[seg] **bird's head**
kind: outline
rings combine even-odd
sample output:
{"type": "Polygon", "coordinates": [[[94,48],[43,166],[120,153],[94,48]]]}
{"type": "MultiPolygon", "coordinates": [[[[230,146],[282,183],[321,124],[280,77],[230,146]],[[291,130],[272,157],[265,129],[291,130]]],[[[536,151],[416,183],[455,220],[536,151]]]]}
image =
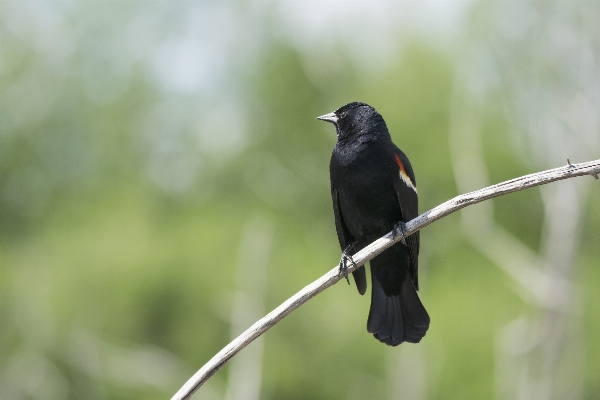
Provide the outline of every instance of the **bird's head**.
{"type": "Polygon", "coordinates": [[[384,121],[380,114],[372,107],[367,104],[360,102],[352,102],[341,107],[335,111],[316,118],[320,120],[333,123],[336,127],[338,140],[342,140],[363,137],[374,137],[382,135],[389,135],[384,121]]]}

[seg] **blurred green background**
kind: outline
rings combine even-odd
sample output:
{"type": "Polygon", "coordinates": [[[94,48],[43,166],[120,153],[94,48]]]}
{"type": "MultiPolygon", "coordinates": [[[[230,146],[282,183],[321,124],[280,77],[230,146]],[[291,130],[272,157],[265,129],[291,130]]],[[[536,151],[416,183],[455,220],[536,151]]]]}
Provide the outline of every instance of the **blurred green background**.
{"type": "MultiPolygon", "coordinates": [[[[238,333],[338,263],[339,253],[329,192],[328,161],[336,139],[333,127],[313,119],[352,101],[367,101],[384,116],[395,142],[409,155],[417,175],[422,212],[458,194],[538,170],[599,158],[600,139],[600,3],[581,1],[510,2],[490,1],[364,2],[237,1],[233,2],[95,1],[0,1],[0,397],[4,399],[166,399],[238,333]]],[[[420,294],[433,322],[422,344],[387,348],[367,334],[365,327],[370,299],[342,282],[310,301],[245,349],[195,394],[196,399],[599,399],[600,393],[600,186],[590,178],[579,178],[498,198],[446,218],[422,230],[420,294]]]]}

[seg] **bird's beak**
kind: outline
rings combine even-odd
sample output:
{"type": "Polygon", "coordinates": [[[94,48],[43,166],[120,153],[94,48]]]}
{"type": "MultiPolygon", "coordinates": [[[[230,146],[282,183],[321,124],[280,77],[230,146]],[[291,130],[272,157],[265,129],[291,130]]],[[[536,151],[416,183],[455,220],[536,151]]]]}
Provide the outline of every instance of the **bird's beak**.
{"type": "Polygon", "coordinates": [[[316,119],[328,122],[335,124],[337,123],[338,118],[333,111],[331,113],[321,116],[317,117],[316,119]]]}

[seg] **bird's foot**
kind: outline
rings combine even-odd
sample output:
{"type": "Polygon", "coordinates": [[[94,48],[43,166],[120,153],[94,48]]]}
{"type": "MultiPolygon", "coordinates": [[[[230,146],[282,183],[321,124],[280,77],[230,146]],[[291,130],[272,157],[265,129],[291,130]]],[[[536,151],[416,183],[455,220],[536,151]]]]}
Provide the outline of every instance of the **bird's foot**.
{"type": "Polygon", "coordinates": [[[401,240],[402,244],[406,245],[405,234],[405,223],[401,221],[394,225],[394,227],[392,233],[392,239],[395,240],[399,236],[401,237],[400,242],[401,240]]]}
{"type": "Polygon", "coordinates": [[[348,252],[351,246],[348,246],[347,248],[343,250],[341,258],[339,264],[339,272],[338,276],[343,275],[347,281],[350,286],[350,284],[348,276],[348,262],[355,267],[357,267],[357,265],[354,261],[352,257],[348,252]]]}

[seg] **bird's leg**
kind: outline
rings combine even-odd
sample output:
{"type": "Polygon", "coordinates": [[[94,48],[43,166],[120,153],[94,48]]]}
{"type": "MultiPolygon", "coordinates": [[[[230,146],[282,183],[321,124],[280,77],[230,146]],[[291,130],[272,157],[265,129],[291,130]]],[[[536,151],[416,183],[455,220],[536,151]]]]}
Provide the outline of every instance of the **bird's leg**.
{"type": "Polygon", "coordinates": [[[339,272],[338,276],[343,275],[347,281],[349,285],[350,285],[347,269],[348,271],[348,268],[347,263],[350,262],[354,267],[358,267],[357,266],[352,257],[349,253],[350,248],[351,249],[352,245],[349,245],[343,250],[341,258],[339,264],[339,272]]]}
{"type": "Polygon", "coordinates": [[[404,232],[405,230],[405,223],[401,221],[394,225],[394,227],[392,233],[392,239],[395,241],[399,234],[400,235],[402,244],[407,245],[404,232]]]}

